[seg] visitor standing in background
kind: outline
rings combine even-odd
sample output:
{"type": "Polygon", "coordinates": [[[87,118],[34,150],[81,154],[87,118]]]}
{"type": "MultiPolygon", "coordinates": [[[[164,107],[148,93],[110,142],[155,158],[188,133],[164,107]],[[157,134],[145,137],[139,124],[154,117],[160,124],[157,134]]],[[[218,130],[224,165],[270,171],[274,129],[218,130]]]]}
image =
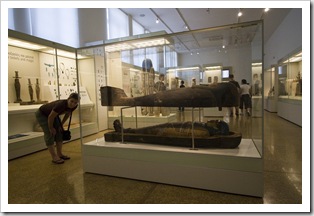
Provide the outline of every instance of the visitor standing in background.
{"type": "Polygon", "coordinates": [[[252,104],[251,96],[250,94],[251,86],[246,83],[248,82],[244,79],[242,79],[240,89],[240,96],[241,94],[240,100],[240,104],[241,114],[245,115],[244,114],[243,109],[243,105],[245,106],[246,112],[248,116],[251,116],[251,112],[252,104]]]}
{"type": "MultiPolygon", "coordinates": [[[[181,80],[179,88],[180,87],[181,88],[185,88],[184,82],[185,81],[181,80]]],[[[179,107],[179,111],[181,112],[184,111],[184,107],[179,107]]]]}
{"type": "MultiPolygon", "coordinates": [[[[229,76],[229,82],[233,84],[237,87],[238,91],[239,93],[240,91],[240,86],[238,82],[234,80],[234,76],[235,75],[231,74],[229,76]]],[[[231,117],[233,116],[233,112],[234,108],[235,108],[236,115],[238,116],[239,114],[239,108],[237,105],[236,107],[231,107],[229,109],[229,116],[231,117]]],[[[237,97],[238,101],[240,99],[238,95],[237,97]]]]}
{"type": "Polygon", "coordinates": [[[196,80],[193,76],[192,81],[192,82],[191,86],[193,86],[191,87],[196,86],[196,80]]]}

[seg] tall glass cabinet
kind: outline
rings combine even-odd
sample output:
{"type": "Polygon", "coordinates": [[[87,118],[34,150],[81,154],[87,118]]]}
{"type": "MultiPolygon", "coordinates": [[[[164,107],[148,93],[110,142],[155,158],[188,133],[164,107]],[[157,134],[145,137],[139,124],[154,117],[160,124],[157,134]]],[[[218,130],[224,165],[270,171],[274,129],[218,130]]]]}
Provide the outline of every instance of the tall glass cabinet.
{"type": "Polygon", "coordinates": [[[76,50],[77,49],[14,31],[9,30],[8,41],[8,154],[8,158],[11,159],[25,155],[46,148],[44,142],[43,133],[35,117],[36,110],[42,105],[49,102],[60,99],[67,99],[70,94],[74,92],[79,92],[81,98],[79,108],[73,112],[71,124],[72,139],[77,139],[83,136],[98,132],[98,128],[95,105],[95,99],[94,70],[85,70],[82,65],[81,72],[78,76],[77,69],[78,65],[82,62],[88,61],[88,59],[80,55],[76,55],[76,50]]]}
{"type": "MultiPolygon", "coordinates": [[[[83,167],[86,172],[130,178],[197,188],[263,197],[263,90],[263,21],[258,21],[170,34],[160,32],[107,41],[104,44],[77,49],[77,55],[85,56],[84,60],[78,59],[78,74],[80,79],[86,73],[86,80],[95,78],[94,83],[98,122],[99,128],[106,129],[103,137],[91,141],[82,137],[82,147],[83,167]],[[228,107],[223,107],[220,113],[212,115],[210,110],[204,115],[206,107],[185,107],[184,112],[179,111],[179,107],[125,106],[102,106],[102,100],[109,100],[110,95],[103,95],[101,90],[108,87],[118,89],[122,92],[124,98],[134,99],[157,94],[161,91],[165,91],[165,95],[179,89],[180,84],[183,80],[187,91],[200,87],[209,88],[216,84],[229,82],[228,75],[232,73],[240,84],[242,79],[246,79],[251,89],[256,89],[252,105],[252,116],[242,115],[231,117],[228,112],[228,107]],[[188,147],[184,147],[176,145],[160,145],[130,141],[106,141],[105,134],[117,130],[114,124],[117,120],[121,122],[123,128],[138,129],[189,122],[206,124],[212,120],[224,121],[228,126],[230,130],[239,132],[242,136],[240,144],[236,148],[224,149],[218,147],[214,148],[194,148],[194,137],[187,137],[190,143],[188,147]],[[255,73],[260,82],[256,82],[255,73]],[[161,81],[163,87],[159,88],[161,81]]],[[[164,139],[160,136],[154,139],[164,139]]]]}

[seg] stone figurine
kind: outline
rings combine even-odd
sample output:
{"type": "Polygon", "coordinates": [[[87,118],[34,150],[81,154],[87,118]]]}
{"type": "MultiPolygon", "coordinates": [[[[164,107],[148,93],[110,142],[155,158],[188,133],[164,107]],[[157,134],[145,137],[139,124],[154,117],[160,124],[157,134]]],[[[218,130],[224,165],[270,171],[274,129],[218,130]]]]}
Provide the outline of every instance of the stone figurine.
{"type": "Polygon", "coordinates": [[[39,80],[40,79],[36,78],[36,84],[35,88],[37,101],[39,102],[40,100],[40,87],[39,80]]]}
{"type": "Polygon", "coordinates": [[[15,87],[16,97],[16,101],[13,103],[18,103],[22,102],[22,100],[20,96],[21,89],[21,85],[20,84],[19,79],[21,79],[21,77],[19,77],[18,71],[15,71],[15,77],[12,78],[15,78],[14,87],[15,87]]]}
{"type": "Polygon", "coordinates": [[[30,98],[30,102],[34,102],[33,95],[34,92],[33,89],[31,82],[31,81],[32,80],[28,79],[28,87],[30,98]]]}

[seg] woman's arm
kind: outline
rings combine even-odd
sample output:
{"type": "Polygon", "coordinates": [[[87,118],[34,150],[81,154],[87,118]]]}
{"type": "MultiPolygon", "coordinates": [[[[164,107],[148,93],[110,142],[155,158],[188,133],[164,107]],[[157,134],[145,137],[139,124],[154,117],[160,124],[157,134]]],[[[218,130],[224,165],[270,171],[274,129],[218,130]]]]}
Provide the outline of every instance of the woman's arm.
{"type": "Polygon", "coordinates": [[[48,117],[48,127],[50,131],[50,133],[54,136],[56,133],[56,131],[54,127],[53,126],[54,119],[58,116],[58,113],[52,110],[48,117]]]}
{"type": "Polygon", "coordinates": [[[66,122],[69,117],[71,113],[66,113],[63,118],[62,121],[62,125],[66,122]]]}

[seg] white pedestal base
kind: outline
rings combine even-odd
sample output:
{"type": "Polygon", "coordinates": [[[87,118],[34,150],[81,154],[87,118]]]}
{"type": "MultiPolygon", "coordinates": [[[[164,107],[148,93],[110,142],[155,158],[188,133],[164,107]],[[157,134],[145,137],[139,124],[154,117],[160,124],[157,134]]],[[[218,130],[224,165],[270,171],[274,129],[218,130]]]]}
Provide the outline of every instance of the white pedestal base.
{"type": "Polygon", "coordinates": [[[273,97],[266,97],[264,100],[264,109],[270,112],[277,112],[277,100],[273,97]]]}
{"type": "Polygon", "coordinates": [[[113,143],[97,140],[83,145],[83,164],[84,172],[94,173],[148,181],[202,189],[254,196],[263,197],[263,165],[262,160],[255,146],[251,140],[243,140],[238,149],[206,149],[192,150],[181,147],[173,147],[144,144],[127,144],[113,143]]]}
{"type": "Polygon", "coordinates": [[[278,113],[277,111],[278,116],[282,117],[283,118],[300,126],[302,126],[302,100],[284,99],[279,99],[278,104],[278,113]]]}

